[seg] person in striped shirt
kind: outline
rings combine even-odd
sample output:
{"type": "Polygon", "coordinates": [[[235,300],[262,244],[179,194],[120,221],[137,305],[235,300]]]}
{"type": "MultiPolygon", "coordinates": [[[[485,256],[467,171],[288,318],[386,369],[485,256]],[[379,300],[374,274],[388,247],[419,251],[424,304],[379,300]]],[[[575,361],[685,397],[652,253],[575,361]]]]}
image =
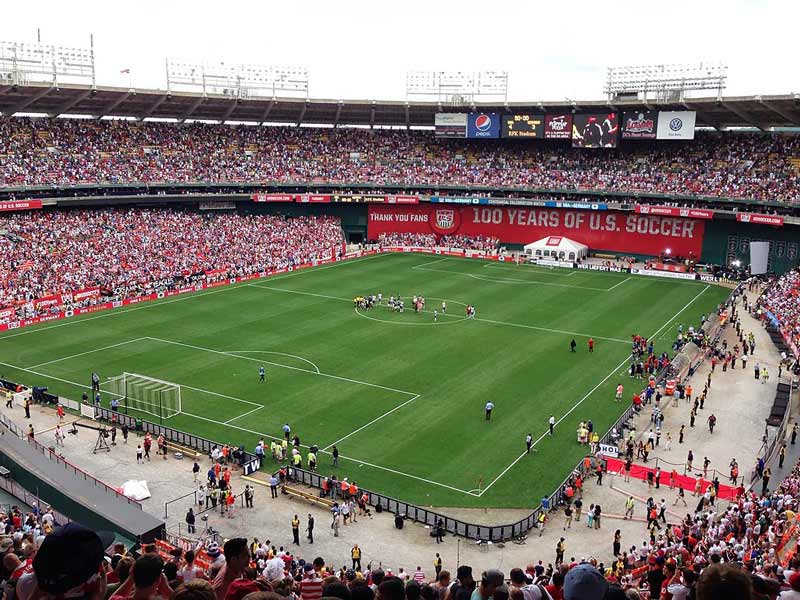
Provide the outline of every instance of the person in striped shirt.
{"type": "Polygon", "coordinates": [[[413,580],[417,582],[417,583],[421,585],[425,580],[425,573],[421,570],[421,566],[417,566],[416,570],[413,576],[413,580]]]}
{"type": "Polygon", "coordinates": [[[323,592],[323,580],[321,579],[311,563],[306,563],[303,568],[304,570],[304,576],[300,583],[300,596],[301,600],[321,600],[323,592]]]}

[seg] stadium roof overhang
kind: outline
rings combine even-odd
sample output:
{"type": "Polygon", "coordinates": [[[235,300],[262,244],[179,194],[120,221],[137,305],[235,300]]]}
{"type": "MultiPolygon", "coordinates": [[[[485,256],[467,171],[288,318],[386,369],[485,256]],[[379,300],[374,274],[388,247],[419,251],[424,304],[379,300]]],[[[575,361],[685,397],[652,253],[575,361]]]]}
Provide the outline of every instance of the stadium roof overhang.
{"type": "Polygon", "coordinates": [[[199,94],[186,92],[64,85],[54,86],[43,82],[21,86],[0,84],[0,113],[7,115],[18,113],[40,113],[55,117],[66,114],[97,118],[109,116],[187,120],[232,121],[302,124],[417,127],[433,126],[435,112],[520,112],[539,113],[546,112],[652,110],[697,110],[697,126],[720,129],[739,127],[755,127],[761,129],[776,127],[800,127],[800,94],[763,96],[694,98],[678,102],[646,102],[636,99],[554,102],[477,103],[460,107],[432,102],[266,98],[237,99],[219,94],[199,94]]]}

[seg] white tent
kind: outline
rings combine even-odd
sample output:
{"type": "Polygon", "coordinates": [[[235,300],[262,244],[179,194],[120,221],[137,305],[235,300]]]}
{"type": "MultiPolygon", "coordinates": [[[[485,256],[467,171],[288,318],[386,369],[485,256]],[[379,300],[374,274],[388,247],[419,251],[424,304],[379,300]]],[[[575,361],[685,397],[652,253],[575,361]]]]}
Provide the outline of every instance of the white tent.
{"type": "Polygon", "coordinates": [[[549,236],[526,245],[524,248],[526,254],[537,259],[541,258],[554,260],[571,261],[576,261],[588,256],[588,246],[562,236],[549,236]]]}

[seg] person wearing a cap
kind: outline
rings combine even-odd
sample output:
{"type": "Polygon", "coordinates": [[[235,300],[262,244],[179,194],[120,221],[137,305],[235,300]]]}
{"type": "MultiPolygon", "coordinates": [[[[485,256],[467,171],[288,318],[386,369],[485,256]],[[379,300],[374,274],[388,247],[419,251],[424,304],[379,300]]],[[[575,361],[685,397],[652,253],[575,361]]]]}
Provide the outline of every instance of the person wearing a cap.
{"type": "Polygon", "coordinates": [[[17,583],[16,597],[21,600],[27,600],[35,595],[41,598],[50,598],[67,595],[72,596],[80,595],[93,599],[102,599],[106,590],[106,582],[102,566],[105,549],[113,543],[114,533],[101,531],[95,532],[74,523],[70,523],[54,530],[42,543],[32,562],[32,570],[21,577],[17,583]]]}
{"type": "Polygon", "coordinates": [[[244,538],[233,538],[226,541],[223,547],[225,562],[213,582],[212,586],[216,594],[217,600],[225,600],[228,589],[232,582],[236,580],[241,579],[244,571],[248,567],[250,560],[250,553],[247,546],[247,540],[244,538]]]}
{"type": "Polygon", "coordinates": [[[564,600],[603,600],[609,587],[608,583],[598,569],[587,563],[582,563],[571,569],[566,575],[564,579],[563,594],[564,600]]]}
{"type": "Polygon", "coordinates": [[[779,596],[779,600],[800,600],[800,572],[793,572],[788,579],[788,583],[791,589],[783,591],[779,596]]]}

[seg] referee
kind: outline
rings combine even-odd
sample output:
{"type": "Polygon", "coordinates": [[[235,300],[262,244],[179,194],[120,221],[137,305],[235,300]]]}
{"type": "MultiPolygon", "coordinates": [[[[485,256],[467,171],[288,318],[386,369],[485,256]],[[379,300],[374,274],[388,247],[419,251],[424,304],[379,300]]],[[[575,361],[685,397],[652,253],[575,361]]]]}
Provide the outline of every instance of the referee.
{"type": "Polygon", "coordinates": [[[488,401],[485,406],[485,420],[489,421],[490,419],[491,421],[491,414],[494,407],[494,404],[490,401],[488,401]]]}

